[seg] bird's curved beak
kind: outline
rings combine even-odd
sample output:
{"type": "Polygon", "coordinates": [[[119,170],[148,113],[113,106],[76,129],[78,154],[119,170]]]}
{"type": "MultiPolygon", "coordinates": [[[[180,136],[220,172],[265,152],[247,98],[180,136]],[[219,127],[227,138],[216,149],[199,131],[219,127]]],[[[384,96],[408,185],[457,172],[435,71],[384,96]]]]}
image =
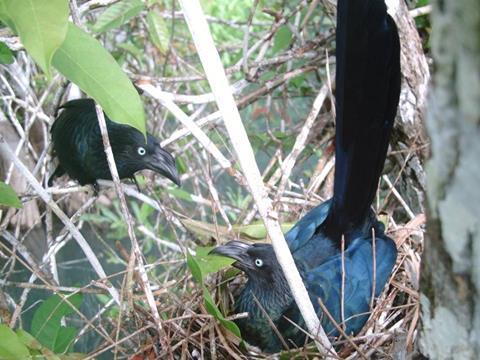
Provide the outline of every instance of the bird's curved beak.
{"type": "Polygon", "coordinates": [[[176,167],[175,160],[172,155],[161,147],[157,147],[153,155],[153,160],[150,164],[150,169],[166,177],[176,184],[176,185],[181,186],[181,182],[179,174],[176,167]]]}
{"type": "Polygon", "coordinates": [[[228,257],[237,260],[233,265],[236,267],[241,269],[250,268],[251,263],[249,254],[247,252],[251,245],[243,242],[234,240],[229,242],[224,245],[219,246],[211,250],[208,254],[215,254],[228,257]]]}

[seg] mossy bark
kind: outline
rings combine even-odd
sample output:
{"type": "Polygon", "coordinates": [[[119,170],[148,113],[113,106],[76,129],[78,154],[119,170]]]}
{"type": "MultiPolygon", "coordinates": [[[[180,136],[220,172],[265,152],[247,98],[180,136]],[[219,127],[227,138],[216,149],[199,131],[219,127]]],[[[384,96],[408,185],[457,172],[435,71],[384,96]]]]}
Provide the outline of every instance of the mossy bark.
{"type": "Polygon", "coordinates": [[[480,2],[476,0],[433,0],[431,47],[434,59],[434,70],[427,114],[427,128],[431,143],[432,157],[427,166],[428,227],[424,253],[421,290],[422,322],[419,345],[422,353],[432,359],[477,359],[480,351],[480,134],[480,2]]]}

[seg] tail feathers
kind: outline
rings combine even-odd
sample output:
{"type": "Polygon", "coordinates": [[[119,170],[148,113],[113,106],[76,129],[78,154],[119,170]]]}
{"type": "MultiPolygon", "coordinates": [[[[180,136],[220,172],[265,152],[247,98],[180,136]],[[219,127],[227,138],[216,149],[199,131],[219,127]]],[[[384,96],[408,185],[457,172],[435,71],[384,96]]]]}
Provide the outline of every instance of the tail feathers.
{"type": "Polygon", "coordinates": [[[334,235],[346,233],[360,224],[368,215],[369,209],[374,198],[385,159],[390,135],[397,109],[400,90],[400,47],[397,30],[394,22],[388,14],[383,0],[338,0],[337,37],[336,102],[337,111],[336,126],[336,156],[333,204],[325,225],[325,231],[334,235]]]}

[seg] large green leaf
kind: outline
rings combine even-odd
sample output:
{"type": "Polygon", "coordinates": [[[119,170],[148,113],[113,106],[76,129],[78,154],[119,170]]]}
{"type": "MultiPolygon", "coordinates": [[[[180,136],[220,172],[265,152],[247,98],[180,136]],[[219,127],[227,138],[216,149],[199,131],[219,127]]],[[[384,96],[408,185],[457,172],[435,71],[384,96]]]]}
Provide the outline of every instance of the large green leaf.
{"type": "Polygon", "coordinates": [[[3,324],[0,324],[0,359],[7,360],[13,360],[26,359],[30,358],[30,354],[28,349],[22,342],[18,337],[16,333],[7,326],[3,324]]]}
{"type": "Polygon", "coordinates": [[[1,181],[0,182],[0,205],[5,205],[10,207],[21,208],[22,204],[11,186],[1,181]]]}
{"type": "Polygon", "coordinates": [[[86,93],[97,101],[112,121],[132,126],[145,134],[145,117],[142,103],[138,93],[129,79],[113,58],[98,41],[74,25],[69,22],[69,26],[66,39],[54,55],[52,65],[67,78],[76,84],[86,93]]]}
{"type": "Polygon", "coordinates": [[[199,283],[203,283],[203,277],[201,269],[193,255],[191,255],[188,251],[187,253],[187,264],[190,269],[195,280],[199,282],[199,283]]]}
{"type": "Polygon", "coordinates": [[[166,24],[162,16],[156,11],[152,10],[147,15],[147,23],[149,35],[151,40],[158,49],[164,54],[167,52],[169,44],[169,32],[166,24]]]}
{"type": "Polygon", "coordinates": [[[68,7],[68,0],[3,0],[4,5],[3,9],[8,15],[9,20],[16,24],[14,29],[20,37],[22,43],[28,52],[47,75],[50,76],[50,66],[53,55],[63,42],[66,37],[69,12],[68,7]]]}
{"type": "MultiPolygon", "coordinates": [[[[43,302],[35,312],[32,320],[31,329],[32,335],[42,344],[53,351],[59,350],[64,352],[68,347],[76,334],[72,335],[72,331],[68,328],[61,326],[61,319],[65,316],[74,313],[74,309],[58,295],[53,295],[43,302]]],[[[76,294],[68,296],[68,300],[74,307],[78,309],[83,300],[83,296],[80,294],[76,294]]]]}
{"type": "Polygon", "coordinates": [[[135,16],[144,8],[144,4],[139,0],[123,0],[108,7],[98,18],[96,22],[93,27],[93,31],[100,33],[104,32],[122,25],[135,16]]]}

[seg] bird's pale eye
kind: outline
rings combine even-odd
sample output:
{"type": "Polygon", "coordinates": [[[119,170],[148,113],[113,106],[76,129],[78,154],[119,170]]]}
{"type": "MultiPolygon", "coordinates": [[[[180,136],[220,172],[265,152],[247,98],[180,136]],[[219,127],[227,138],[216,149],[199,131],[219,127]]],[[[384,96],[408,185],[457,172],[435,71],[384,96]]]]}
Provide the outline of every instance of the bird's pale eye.
{"type": "Polygon", "coordinates": [[[260,268],[261,267],[263,266],[263,260],[262,260],[258,258],[256,259],[255,260],[255,265],[260,268]]]}
{"type": "Polygon", "coordinates": [[[144,156],[146,153],[146,151],[144,147],[138,147],[137,152],[140,156],[144,156]]]}

